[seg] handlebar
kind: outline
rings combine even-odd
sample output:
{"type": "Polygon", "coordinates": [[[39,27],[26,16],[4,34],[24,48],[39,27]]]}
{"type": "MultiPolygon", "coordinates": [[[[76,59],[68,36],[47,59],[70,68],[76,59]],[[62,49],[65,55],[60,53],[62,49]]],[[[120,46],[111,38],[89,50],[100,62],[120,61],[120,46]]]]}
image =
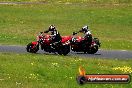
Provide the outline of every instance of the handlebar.
{"type": "Polygon", "coordinates": [[[79,33],[80,31],[76,32],[72,32],[74,33],[71,35],[75,35],[79,33]]]}

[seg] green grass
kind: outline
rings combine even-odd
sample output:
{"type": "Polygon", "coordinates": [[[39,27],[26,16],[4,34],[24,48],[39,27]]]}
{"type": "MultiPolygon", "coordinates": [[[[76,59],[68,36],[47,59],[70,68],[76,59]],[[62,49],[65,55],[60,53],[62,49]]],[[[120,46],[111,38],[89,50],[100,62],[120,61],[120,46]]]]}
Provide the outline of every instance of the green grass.
{"type": "Polygon", "coordinates": [[[131,82],[128,84],[87,84],[82,86],[78,85],[76,81],[76,77],[79,73],[78,70],[79,66],[83,66],[86,70],[86,73],[89,74],[131,74],[132,76],[132,60],[120,60],[116,59],[116,60],[111,59],[107,59],[87,58],[83,58],[72,56],[66,56],[52,55],[32,54],[22,54],[4,53],[0,53],[0,88],[130,88],[132,87],[132,83],[131,82]],[[114,70],[112,69],[116,67],[119,67],[123,69],[125,69],[121,71],[122,70],[114,70]]]}
{"type": "MultiPolygon", "coordinates": [[[[131,0],[72,0],[38,0],[46,2],[46,4],[38,5],[0,5],[0,44],[17,45],[25,45],[30,42],[36,39],[37,32],[47,29],[50,24],[55,24],[58,29],[62,35],[71,35],[73,31],[77,31],[83,26],[88,24],[94,36],[99,38],[101,40],[102,46],[101,48],[106,49],[123,49],[132,50],[132,45],[131,47],[132,39],[132,14],[132,9],[131,0]]],[[[72,56],[47,55],[37,54],[22,54],[4,53],[0,53],[0,88],[132,88],[132,83],[128,84],[88,84],[81,86],[76,83],[76,77],[78,74],[78,68],[81,64],[86,70],[86,74],[130,74],[132,77],[132,60],[128,59],[122,60],[114,59],[110,59],[84,58],[72,56]],[[112,69],[116,67],[120,67],[122,69],[114,70],[112,69]]],[[[1,1],[25,1],[23,0],[0,0],[1,1]]],[[[27,1],[38,1],[36,0],[24,0],[27,1]]]]}
{"type": "Polygon", "coordinates": [[[93,35],[101,40],[102,46],[101,48],[106,49],[123,49],[132,50],[132,45],[131,47],[132,39],[132,35],[131,37],[132,32],[131,27],[132,29],[132,6],[128,4],[118,5],[111,5],[89,4],[85,3],[79,4],[66,4],[48,3],[50,4],[34,5],[0,5],[0,44],[6,44],[21,45],[25,45],[31,41],[35,40],[37,38],[35,38],[38,32],[47,29],[50,24],[55,24],[57,28],[63,36],[64,35],[71,35],[73,31],[75,31],[79,30],[82,26],[87,25],[89,25],[93,35]]]}
{"type": "Polygon", "coordinates": [[[131,3],[132,1],[130,0],[0,0],[0,1],[4,1],[5,3],[5,1],[16,2],[26,2],[24,1],[29,2],[40,2],[53,3],[68,3],[66,2],[73,3],[131,3]]]}

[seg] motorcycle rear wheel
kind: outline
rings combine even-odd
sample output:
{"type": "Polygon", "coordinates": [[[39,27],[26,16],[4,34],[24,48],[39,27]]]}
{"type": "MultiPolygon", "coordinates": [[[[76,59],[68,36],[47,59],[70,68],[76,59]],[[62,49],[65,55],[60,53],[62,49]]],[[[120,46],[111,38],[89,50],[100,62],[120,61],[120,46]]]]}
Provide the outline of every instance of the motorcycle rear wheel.
{"type": "Polygon", "coordinates": [[[89,54],[95,54],[98,50],[98,46],[96,45],[92,47],[86,52],[89,54]]]}
{"type": "Polygon", "coordinates": [[[62,46],[58,51],[59,56],[60,55],[64,55],[64,56],[68,54],[70,51],[70,46],[69,45],[66,45],[62,46]]]}

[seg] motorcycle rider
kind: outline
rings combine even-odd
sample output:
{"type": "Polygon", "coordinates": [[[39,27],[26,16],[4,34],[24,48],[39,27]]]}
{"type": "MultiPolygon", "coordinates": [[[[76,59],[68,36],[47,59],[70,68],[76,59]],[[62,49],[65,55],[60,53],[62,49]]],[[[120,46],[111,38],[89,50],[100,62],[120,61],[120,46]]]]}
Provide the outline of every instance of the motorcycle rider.
{"type": "Polygon", "coordinates": [[[54,25],[50,25],[48,30],[44,31],[44,33],[52,32],[51,33],[50,37],[51,35],[52,44],[51,44],[53,48],[57,45],[56,44],[60,43],[61,42],[61,38],[60,33],[59,33],[54,25]]]}
{"type": "Polygon", "coordinates": [[[84,44],[87,43],[90,47],[92,40],[92,35],[88,26],[84,26],[84,28],[83,26],[81,30],[78,31],[82,33],[83,31],[84,35],[84,42],[83,40],[84,44]]]}

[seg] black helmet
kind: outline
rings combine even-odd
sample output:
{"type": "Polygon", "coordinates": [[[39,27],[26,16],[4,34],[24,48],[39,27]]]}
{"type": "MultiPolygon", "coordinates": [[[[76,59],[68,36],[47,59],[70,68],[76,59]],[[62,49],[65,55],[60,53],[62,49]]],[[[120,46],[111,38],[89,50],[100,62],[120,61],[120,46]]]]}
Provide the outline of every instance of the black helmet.
{"type": "Polygon", "coordinates": [[[49,27],[49,31],[54,31],[55,30],[55,26],[54,25],[50,25],[49,27]]]}
{"type": "Polygon", "coordinates": [[[80,32],[86,32],[84,33],[88,32],[88,26],[84,26],[84,28],[83,26],[80,32]]]}

